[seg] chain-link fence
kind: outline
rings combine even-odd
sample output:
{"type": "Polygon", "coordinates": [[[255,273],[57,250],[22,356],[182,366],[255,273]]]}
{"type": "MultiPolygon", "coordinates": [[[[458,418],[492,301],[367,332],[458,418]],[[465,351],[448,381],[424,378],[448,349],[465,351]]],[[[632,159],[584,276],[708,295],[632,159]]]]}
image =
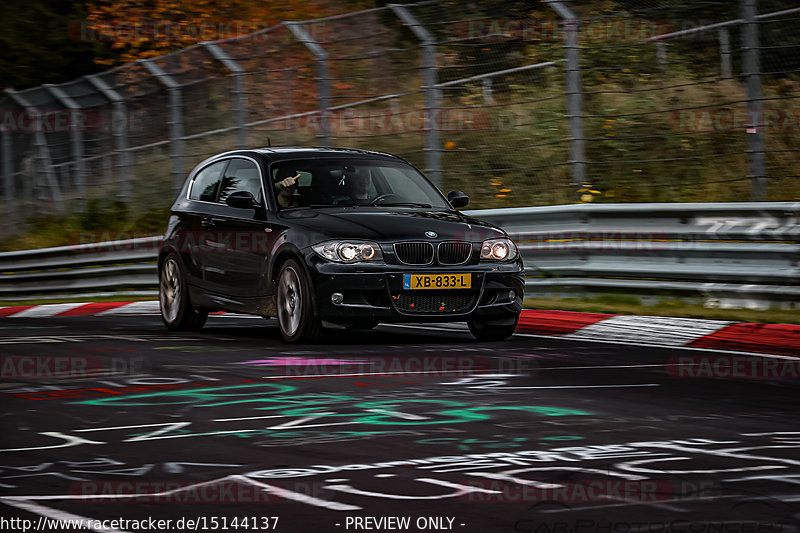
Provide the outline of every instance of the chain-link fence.
{"type": "Polygon", "coordinates": [[[284,23],[250,34],[196,45],[162,57],[139,61],[60,85],[8,91],[0,103],[2,115],[2,219],[6,232],[39,215],[84,212],[98,203],[117,206],[129,216],[167,207],[189,170],[204,157],[230,149],[268,145],[345,146],[394,152],[415,164],[445,190],[461,189],[471,196],[473,207],[511,207],[588,201],[601,202],[800,200],[797,169],[800,158],[800,108],[792,108],[800,94],[800,33],[793,30],[800,13],[793,0],[736,0],[728,1],[653,0],[639,1],[543,0],[539,2],[488,2],[432,1],[383,7],[316,20],[284,23]]]}

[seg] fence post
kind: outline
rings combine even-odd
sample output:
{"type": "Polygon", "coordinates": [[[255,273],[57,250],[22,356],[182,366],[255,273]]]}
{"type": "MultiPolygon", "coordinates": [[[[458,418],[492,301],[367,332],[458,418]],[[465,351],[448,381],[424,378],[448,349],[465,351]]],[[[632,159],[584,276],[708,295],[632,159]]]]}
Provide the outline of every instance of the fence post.
{"type": "Polygon", "coordinates": [[[749,168],[749,177],[751,181],[751,189],[750,200],[755,201],[763,201],[766,197],[765,144],[764,135],[763,100],[760,73],[760,57],[757,13],[757,0],[742,0],[741,9],[743,22],[743,74],[746,79],[747,95],[747,136],[749,168]]]}
{"type": "Polygon", "coordinates": [[[321,146],[327,147],[331,146],[331,138],[330,125],[328,119],[330,104],[330,77],[328,63],[328,53],[299,23],[286,21],[281,24],[286,26],[296,39],[303,44],[315,56],[317,72],[318,90],[318,104],[320,115],[320,122],[321,130],[319,136],[321,146]]]}
{"type": "Polygon", "coordinates": [[[423,85],[425,92],[425,159],[426,173],[433,183],[439,188],[443,187],[441,157],[439,104],[441,96],[441,91],[437,85],[436,42],[432,34],[402,5],[388,4],[388,6],[414,34],[420,40],[423,50],[422,64],[423,78],[423,85]]]}
{"type": "Polygon", "coordinates": [[[84,77],[107,99],[112,103],[112,135],[115,140],[115,145],[117,172],[117,177],[119,184],[118,197],[125,201],[130,201],[130,191],[128,171],[130,164],[127,139],[127,111],[124,99],[98,76],[94,75],[88,75],[84,77]]]}
{"type": "Polygon", "coordinates": [[[83,152],[83,135],[77,119],[77,113],[81,111],[81,107],[65,93],[59,88],[49,84],[45,84],[44,87],[59,103],[71,112],[70,129],[70,136],[72,147],[72,154],[75,166],[76,176],[77,192],[80,197],[80,205],[84,204],[83,200],[85,195],[86,187],[86,167],[83,152]]]}
{"type": "Polygon", "coordinates": [[[586,180],[586,170],[583,128],[582,103],[582,90],[580,64],[578,50],[579,46],[579,22],[575,14],[562,2],[558,0],[545,0],[545,2],[553,8],[565,23],[564,41],[566,61],[566,74],[567,112],[570,150],[570,161],[573,192],[577,195],[577,190],[586,180]]]}
{"type": "Polygon", "coordinates": [[[185,177],[184,173],[183,156],[183,113],[182,108],[181,85],[178,83],[161,68],[150,60],[144,60],[143,64],[152,75],[158,79],[160,83],[166,87],[169,95],[170,121],[170,140],[173,163],[173,190],[178,191],[181,187],[185,177]]]}
{"type": "Polygon", "coordinates": [[[666,43],[663,41],[656,41],[656,54],[657,60],[659,67],[662,71],[666,70],[667,66],[667,56],[666,43]]]}
{"type": "MultiPolygon", "coordinates": [[[[62,213],[64,210],[63,198],[57,178],[52,164],[52,160],[46,138],[42,128],[38,126],[34,126],[34,144],[36,148],[36,160],[39,164],[39,170],[45,178],[54,205],[57,212],[62,213]]],[[[6,89],[6,93],[32,117],[41,117],[39,110],[28,102],[20,93],[12,89],[6,89]]],[[[39,122],[40,118],[34,119],[39,122]]]]}
{"type": "Polygon", "coordinates": [[[234,60],[220,47],[216,44],[212,42],[203,42],[202,45],[210,52],[212,56],[223,64],[233,75],[233,90],[234,106],[238,131],[237,136],[237,147],[243,149],[247,147],[247,132],[246,128],[247,116],[247,108],[246,95],[244,90],[243,77],[244,69],[234,60]]]}
{"type": "Polygon", "coordinates": [[[12,132],[8,130],[5,126],[0,126],[0,150],[2,150],[2,166],[4,181],[4,190],[6,209],[5,216],[6,218],[5,225],[13,227],[16,223],[16,203],[15,205],[16,196],[13,172],[12,155],[12,132]]]}
{"type": "Polygon", "coordinates": [[[482,84],[484,103],[487,105],[493,105],[495,102],[493,96],[493,86],[491,78],[483,78],[482,84]]]}
{"type": "Polygon", "coordinates": [[[720,28],[718,31],[718,38],[720,49],[720,58],[721,76],[724,78],[731,78],[732,76],[731,49],[730,51],[730,34],[728,28],[720,28]]]}

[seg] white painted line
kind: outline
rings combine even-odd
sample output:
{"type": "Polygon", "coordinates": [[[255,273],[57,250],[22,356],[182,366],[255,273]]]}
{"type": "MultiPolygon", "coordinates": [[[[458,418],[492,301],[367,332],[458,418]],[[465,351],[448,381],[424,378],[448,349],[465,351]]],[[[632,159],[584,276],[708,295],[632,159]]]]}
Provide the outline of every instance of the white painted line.
{"type": "MultiPolygon", "coordinates": [[[[565,336],[532,334],[526,333],[515,333],[513,337],[524,337],[557,340],[579,341],[596,343],[622,345],[652,348],[661,348],[678,349],[682,350],[738,355],[748,355],[756,357],[789,360],[800,360],[800,357],[763,353],[698,347],[682,346],[676,346],[668,344],[654,344],[648,343],[628,342],[620,340],[608,340],[595,338],[587,339],[578,339],[565,336]]],[[[434,326],[426,326],[401,324],[384,324],[387,326],[420,329],[425,329],[435,331],[434,326]]]]}
{"type": "Polygon", "coordinates": [[[136,315],[145,315],[160,314],[160,307],[158,301],[141,301],[139,302],[134,302],[98,313],[94,316],[136,315]]]}
{"type": "Polygon", "coordinates": [[[642,344],[655,344],[673,346],[680,346],[716,332],[732,323],[731,321],[678,318],[667,317],[622,315],[614,316],[584,327],[574,332],[564,335],[565,338],[580,340],[591,340],[598,338],[605,340],[626,340],[634,338],[642,344]]]}
{"type": "Polygon", "coordinates": [[[226,422],[230,421],[251,420],[261,419],[278,418],[282,418],[287,415],[268,415],[266,416],[244,417],[238,418],[216,419],[212,419],[213,422],[226,422]]]}
{"type": "Polygon", "coordinates": [[[50,317],[69,310],[86,305],[86,303],[64,303],[60,304],[55,304],[39,305],[12,315],[9,317],[18,318],[50,317]]]}
{"type": "Polygon", "coordinates": [[[361,507],[342,503],[329,501],[314,497],[309,495],[296,492],[283,488],[256,481],[241,475],[233,475],[232,478],[263,488],[268,492],[287,499],[311,505],[338,511],[349,511],[360,510],[361,507]]]}
{"type": "Polygon", "coordinates": [[[744,436],[759,436],[782,435],[800,435],[800,432],[792,431],[780,431],[779,432],[775,432],[753,433],[747,433],[741,434],[744,436]]]}
{"type": "Polygon", "coordinates": [[[799,357],[753,352],[739,351],[710,348],[682,346],[651,344],[646,344],[616,340],[590,339],[582,339],[568,338],[561,336],[554,336],[520,333],[515,333],[514,336],[549,339],[556,340],[566,340],[578,342],[585,342],[642,347],[653,348],[664,348],[685,351],[694,351],[738,355],[744,355],[774,359],[792,360],[796,361],[800,359],[799,357]]]}
{"type": "MultiPolygon", "coordinates": [[[[96,520],[89,518],[59,510],[13,497],[0,497],[0,501],[5,504],[14,507],[45,517],[55,520],[75,523],[80,523],[81,527],[75,528],[71,527],[68,529],[84,529],[104,533],[129,533],[125,531],[108,528],[98,528],[90,527],[96,520]]],[[[37,530],[45,531],[44,527],[37,530]]],[[[66,528],[66,524],[60,524],[66,528]]],[[[50,530],[55,532],[55,529],[50,530]]]]}

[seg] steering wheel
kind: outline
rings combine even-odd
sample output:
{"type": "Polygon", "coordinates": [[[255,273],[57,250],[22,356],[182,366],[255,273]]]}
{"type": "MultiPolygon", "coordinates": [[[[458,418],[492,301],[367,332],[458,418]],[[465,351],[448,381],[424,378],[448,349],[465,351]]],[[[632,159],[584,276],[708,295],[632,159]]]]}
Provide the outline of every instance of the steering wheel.
{"type": "Polygon", "coordinates": [[[388,198],[392,198],[393,197],[398,199],[402,199],[400,196],[394,193],[385,193],[376,197],[370,201],[369,201],[367,205],[375,205],[381,202],[382,202],[388,198]]]}

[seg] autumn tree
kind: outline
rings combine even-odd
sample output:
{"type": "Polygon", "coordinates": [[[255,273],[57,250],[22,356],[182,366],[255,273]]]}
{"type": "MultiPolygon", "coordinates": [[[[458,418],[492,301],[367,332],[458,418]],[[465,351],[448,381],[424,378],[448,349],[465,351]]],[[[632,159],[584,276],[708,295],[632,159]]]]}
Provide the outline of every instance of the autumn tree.
{"type": "Polygon", "coordinates": [[[262,0],[194,0],[190,1],[158,0],[90,0],[87,5],[88,13],[86,21],[78,29],[82,39],[107,43],[117,57],[113,58],[98,57],[97,62],[105,65],[158,56],[200,42],[241,36],[276,24],[284,20],[301,20],[324,16],[328,10],[326,4],[307,0],[287,0],[283,2],[266,2],[262,0]]]}

